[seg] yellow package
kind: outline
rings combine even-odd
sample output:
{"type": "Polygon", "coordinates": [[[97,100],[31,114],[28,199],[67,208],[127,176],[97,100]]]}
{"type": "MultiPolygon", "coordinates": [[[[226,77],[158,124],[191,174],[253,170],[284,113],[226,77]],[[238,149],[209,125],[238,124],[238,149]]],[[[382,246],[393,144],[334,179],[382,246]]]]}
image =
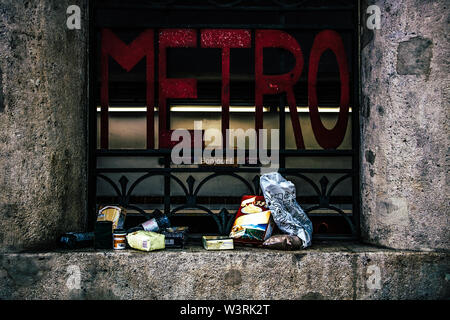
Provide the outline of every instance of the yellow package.
{"type": "Polygon", "coordinates": [[[122,229],[124,225],[126,214],[126,212],[124,208],[117,206],[106,206],[100,209],[97,217],[97,221],[111,221],[113,224],[113,229],[122,229]]]}
{"type": "Polygon", "coordinates": [[[233,239],[230,238],[225,236],[204,236],[203,235],[202,240],[203,245],[206,250],[225,250],[234,249],[233,239]]]}
{"type": "Polygon", "coordinates": [[[135,249],[145,251],[152,251],[166,248],[165,247],[165,237],[163,234],[147,231],[140,230],[135,232],[131,233],[126,236],[129,246],[135,249]]]}

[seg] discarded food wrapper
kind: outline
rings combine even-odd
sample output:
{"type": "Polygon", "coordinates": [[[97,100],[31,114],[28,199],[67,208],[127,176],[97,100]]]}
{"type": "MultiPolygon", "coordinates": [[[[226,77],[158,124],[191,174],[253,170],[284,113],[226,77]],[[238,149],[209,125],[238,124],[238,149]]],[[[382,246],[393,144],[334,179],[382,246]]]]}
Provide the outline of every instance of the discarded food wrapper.
{"type": "Polygon", "coordinates": [[[124,227],[125,220],[126,214],[126,210],[123,208],[119,206],[104,206],[99,210],[97,218],[97,222],[104,221],[111,221],[112,223],[112,227],[114,230],[117,229],[123,229],[124,227]]]}
{"type": "Polygon", "coordinates": [[[241,205],[238,211],[233,225],[231,229],[230,236],[235,242],[239,243],[262,244],[263,241],[270,237],[272,233],[274,225],[273,219],[271,217],[271,211],[267,208],[265,200],[263,196],[246,195],[241,198],[241,205]]]}
{"type": "Polygon", "coordinates": [[[299,237],[285,234],[281,234],[283,235],[274,235],[264,241],[262,245],[264,248],[280,250],[297,250],[302,248],[302,241],[299,237]]]}
{"type": "Polygon", "coordinates": [[[168,248],[184,248],[185,244],[186,244],[188,227],[184,226],[179,226],[181,227],[173,227],[167,228],[161,231],[162,232],[160,233],[165,235],[165,247],[168,248]]]}
{"type": "Polygon", "coordinates": [[[128,243],[130,247],[138,250],[147,251],[152,251],[166,248],[165,247],[165,235],[153,232],[140,230],[141,231],[132,232],[126,236],[128,243]]]}
{"type": "Polygon", "coordinates": [[[234,249],[234,246],[233,239],[230,238],[225,236],[203,236],[202,239],[203,245],[206,250],[227,250],[234,249]]]}
{"type": "Polygon", "coordinates": [[[286,234],[298,236],[303,241],[303,249],[311,245],[311,241],[313,228],[311,221],[296,200],[296,192],[295,185],[283,177],[277,172],[271,172],[261,176],[260,180],[260,184],[263,194],[269,208],[270,208],[274,220],[279,229],[286,234]]]}

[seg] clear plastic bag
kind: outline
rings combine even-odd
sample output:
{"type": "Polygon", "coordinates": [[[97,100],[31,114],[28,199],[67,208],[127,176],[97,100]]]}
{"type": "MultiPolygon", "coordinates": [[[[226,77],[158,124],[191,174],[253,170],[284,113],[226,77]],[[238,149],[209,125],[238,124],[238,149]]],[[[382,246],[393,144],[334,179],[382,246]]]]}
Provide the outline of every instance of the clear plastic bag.
{"type": "Polygon", "coordinates": [[[303,243],[303,249],[311,245],[312,232],[313,228],[311,221],[296,200],[296,189],[294,184],[283,177],[277,172],[271,172],[261,176],[260,180],[260,184],[263,194],[272,214],[272,216],[276,224],[281,231],[287,234],[299,237],[303,243]]]}

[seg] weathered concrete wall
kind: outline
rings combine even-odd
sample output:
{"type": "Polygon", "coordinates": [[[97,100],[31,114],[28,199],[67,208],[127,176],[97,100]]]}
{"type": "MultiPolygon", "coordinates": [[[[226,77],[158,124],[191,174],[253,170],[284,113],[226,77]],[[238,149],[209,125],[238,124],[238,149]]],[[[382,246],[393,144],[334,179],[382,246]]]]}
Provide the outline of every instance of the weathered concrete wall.
{"type": "Polygon", "coordinates": [[[120,252],[109,251],[87,252],[0,254],[0,299],[158,299],[165,300],[186,299],[190,300],[201,299],[266,299],[270,300],[285,299],[449,299],[450,285],[448,279],[450,270],[449,257],[446,253],[411,252],[380,249],[364,246],[328,246],[315,246],[306,250],[289,252],[242,248],[231,251],[207,251],[200,247],[183,250],[168,250],[148,253],[131,250],[120,252]]]}
{"type": "Polygon", "coordinates": [[[0,105],[0,251],[8,251],[42,245],[53,241],[61,232],[83,228],[85,221],[87,180],[86,175],[87,77],[87,22],[83,21],[81,30],[70,30],[66,27],[67,7],[73,4],[80,5],[82,12],[82,18],[86,19],[86,5],[84,0],[33,0],[27,1],[1,0],[0,7],[0,105]]]}
{"type": "Polygon", "coordinates": [[[448,164],[449,154],[448,148],[449,126],[449,41],[448,36],[449,2],[445,0],[432,1],[412,0],[362,1],[361,76],[362,95],[361,118],[361,153],[362,235],[364,241],[396,248],[423,249],[450,249],[449,217],[450,209],[448,200],[449,192],[448,164]],[[367,5],[378,4],[382,13],[380,30],[369,31],[366,27],[367,5]]]}

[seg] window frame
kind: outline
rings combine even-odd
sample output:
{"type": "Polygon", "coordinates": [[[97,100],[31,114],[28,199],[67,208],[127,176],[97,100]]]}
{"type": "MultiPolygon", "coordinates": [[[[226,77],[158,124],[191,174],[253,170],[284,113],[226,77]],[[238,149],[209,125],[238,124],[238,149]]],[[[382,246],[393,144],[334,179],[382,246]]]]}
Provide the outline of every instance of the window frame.
{"type": "MultiPolygon", "coordinates": [[[[350,76],[353,84],[350,88],[353,99],[351,116],[352,134],[352,150],[286,150],[284,145],[280,145],[280,173],[289,176],[296,176],[306,181],[308,177],[302,174],[318,172],[325,173],[343,173],[342,177],[330,184],[325,175],[320,181],[320,185],[316,185],[316,189],[320,191],[318,206],[324,208],[331,205],[329,191],[334,188],[337,183],[351,177],[352,181],[352,222],[351,220],[352,231],[351,235],[323,235],[313,234],[314,240],[357,240],[360,236],[360,142],[359,115],[360,94],[359,47],[359,1],[355,1],[353,7],[346,10],[352,10],[353,21],[352,34],[352,72],[350,76]],[[337,157],[352,157],[352,169],[337,169],[319,170],[304,168],[300,171],[297,169],[285,168],[285,159],[294,156],[306,157],[310,156],[337,157]]],[[[246,183],[253,188],[255,194],[260,194],[258,175],[260,168],[223,168],[219,167],[191,169],[170,168],[170,150],[155,149],[139,150],[97,150],[97,103],[95,79],[96,79],[96,40],[96,29],[95,16],[96,4],[100,1],[89,1],[89,83],[88,166],[88,227],[93,228],[97,211],[96,194],[97,185],[96,181],[100,177],[106,181],[104,174],[110,172],[135,172],[140,170],[127,168],[109,169],[97,169],[97,158],[113,156],[119,157],[128,156],[163,157],[165,169],[154,169],[148,168],[140,171],[144,175],[158,174],[164,176],[164,213],[171,212],[170,181],[178,179],[171,173],[182,172],[211,172],[213,177],[224,175],[235,176],[240,172],[255,173],[255,179],[246,183]]],[[[143,213],[139,208],[128,203],[127,193],[130,185],[125,176],[117,182],[107,181],[118,191],[120,204],[143,213]]],[[[225,208],[218,215],[208,212],[214,219],[219,227],[219,233],[225,233],[235,212],[228,212],[225,208]]],[[[186,191],[186,206],[197,205],[194,186],[196,182],[203,184],[192,177],[185,182],[177,181],[179,185],[183,184],[186,191]]],[[[218,5],[217,8],[228,10],[249,10],[254,7],[239,7],[243,1],[231,1],[229,5],[218,5]]],[[[283,118],[280,122],[280,140],[285,142],[285,116],[284,108],[280,108],[280,114],[283,118]]],[[[172,10],[188,10],[185,6],[166,7],[160,0],[159,4],[146,3],[147,6],[153,6],[158,9],[165,8],[172,10]]],[[[277,8],[280,12],[287,12],[294,7],[280,4],[277,8]]],[[[321,7],[321,10],[335,10],[336,5],[328,7],[321,7]]],[[[136,5],[136,1],[129,3],[130,6],[136,5]]],[[[208,1],[209,4],[214,5],[215,1],[208,1]]],[[[347,216],[342,211],[341,216],[347,216]]],[[[312,211],[309,207],[306,212],[312,211]]],[[[254,30],[251,26],[247,28],[254,30]]]]}

